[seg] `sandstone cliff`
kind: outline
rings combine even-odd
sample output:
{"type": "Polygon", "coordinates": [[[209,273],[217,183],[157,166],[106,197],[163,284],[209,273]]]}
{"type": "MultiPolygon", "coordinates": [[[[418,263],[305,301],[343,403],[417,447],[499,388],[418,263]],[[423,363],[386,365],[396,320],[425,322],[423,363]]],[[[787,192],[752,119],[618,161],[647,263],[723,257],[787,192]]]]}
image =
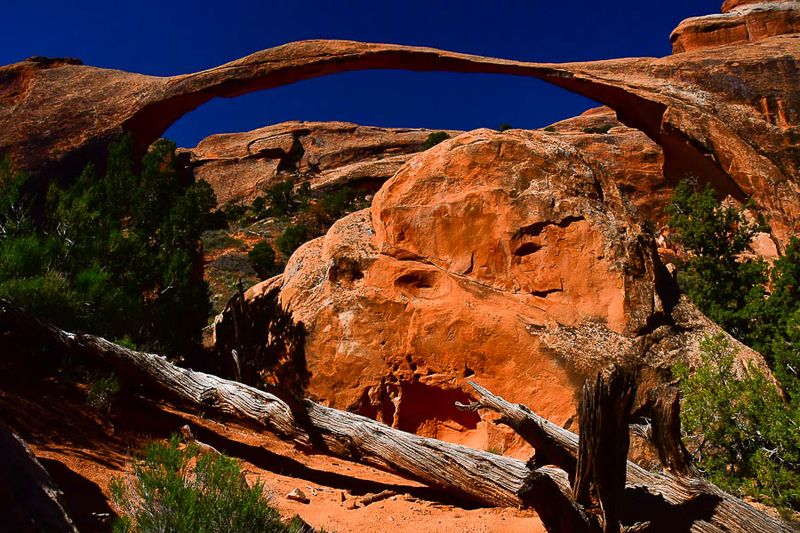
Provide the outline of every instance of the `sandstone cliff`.
{"type": "MultiPolygon", "coordinates": [[[[379,128],[339,122],[288,122],[254,130],[249,132],[213,135],[204,139],[194,148],[187,150],[195,177],[207,181],[215,191],[219,203],[243,200],[250,202],[268,186],[284,179],[310,182],[312,189],[339,187],[345,185],[360,185],[376,189],[396,172],[411,155],[425,149],[425,141],[433,130],[419,129],[379,128]]],[[[461,132],[449,131],[450,136],[461,132]]]]}

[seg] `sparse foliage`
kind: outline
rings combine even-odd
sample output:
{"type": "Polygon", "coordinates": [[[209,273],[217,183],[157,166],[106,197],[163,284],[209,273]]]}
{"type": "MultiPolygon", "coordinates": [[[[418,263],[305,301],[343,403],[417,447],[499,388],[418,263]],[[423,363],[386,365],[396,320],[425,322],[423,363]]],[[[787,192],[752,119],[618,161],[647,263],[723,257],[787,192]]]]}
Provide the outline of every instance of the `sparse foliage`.
{"type": "Polygon", "coordinates": [[[261,241],[255,245],[248,253],[248,257],[256,273],[263,279],[265,279],[275,272],[276,260],[276,255],[274,250],[268,241],[261,241]]]}
{"type": "Polygon", "coordinates": [[[757,367],[750,365],[737,371],[735,364],[735,351],[722,335],[703,340],[701,344],[701,362],[694,370],[685,365],[677,365],[673,371],[680,381],[683,394],[682,419],[689,446],[694,453],[697,464],[713,482],[728,491],[760,498],[773,505],[797,509],[800,504],[800,427],[797,406],[787,405],[775,386],[757,367]]]}
{"type": "Polygon", "coordinates": [[[675,370],[682,381],[684,399],[684,424],[694,442],[700,464],[715,482],[726,488],[757,497],[779,507],[800,509],[800,408],[800,264],[800,240],[793,238],[783,255],[770,270],[764,261],[747,256],[748,247],[754,234],[765,229],[764,220],[749,221],[743,209],[722,205],[710,187],[697,192],[686,182],[678,186],[668,211],[677,242],[685,248],[689,259],[680,266],[678,281],[689,297],[708,316],[737,338],[762,353],[786,394],[783,398],[773,383],[755,366],[735,371],[733,350],[722,338],[708,339],[702,344],[703,362],[694,372],[679,366],[675,370]]]}
{"type": "Polygon", "coordinates": [[[97,377],[89,383],[89,388],[87,396],[87,404],[94,409],[102,414],[108,415],[110,411],[116,396],[119,391],[119,382],[117,378],[113,373],[109,375],[101,376],[97,377]]]}
{"type": "Polygon", "coordinates": [[[121,515],[114,525],[114,532],[149,533],[161,532],[186,533],[208,532],[219,533],[282,532],[297,531],[283,523],[277,511],[270,506],[261,483],[248,484],[235,459],[209,452],[203,453],[193,441],[181,447],[179,437],[174,436],[167,443],[155,442],[146,446],[129,476],[114,480],[110,487],[114,503],[121,515]]]}
{"type": "Polygon", "coordinates": [[[304,224],[301,223],[288,226],[276,241],[276,245],[279,251],[287,258],[291,256],[293,252],[312,237],[312,231],[304,224]]]}
{"type": "Polygon", "coordinates": [[[449,138],[449,134],[443,131],[439,131],[430,133],[426,139],[423,144],[423,148],[427,150],[449,138]]]}

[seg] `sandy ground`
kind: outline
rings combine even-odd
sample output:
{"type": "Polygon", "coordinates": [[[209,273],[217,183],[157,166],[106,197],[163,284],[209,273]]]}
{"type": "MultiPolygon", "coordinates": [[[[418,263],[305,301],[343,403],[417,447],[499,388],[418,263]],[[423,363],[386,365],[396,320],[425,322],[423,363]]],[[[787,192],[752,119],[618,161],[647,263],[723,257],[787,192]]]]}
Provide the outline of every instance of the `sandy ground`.
{"type": "Polygon", "coordinates": [[[260,480],[269,492],[273,502],[286,518],[297,515],[313,526],[334,532],[391,530],[395,532],[530,532],[545,531],[533,511],[507,508],[477,508],[419,484],[360,464],[319,455],[306,455],[273,436],[233,422],[220,423],[204,418],[201,413],[188,412],[168,403],[157,403],[144,398],[136,391],[125,392],[108,417],[100,417],[86,405],[82,387],[62,385],[56,380],[5,370],[0,373],[0,416],[26,440],[64,492],[68,511],[82,531],[106,531],[114,512],[108,502],[108,482],[124,473],[132,452],[150,439],[167,437],[189,423],[199,440],[239,459],[250,480],[260,480]],[[363,497],[391,490],[395,495],[367,505],[361,504],[363,497]],[[310,498],[309,504],[289,500],[285,496],[296,487],[310,498]]]}

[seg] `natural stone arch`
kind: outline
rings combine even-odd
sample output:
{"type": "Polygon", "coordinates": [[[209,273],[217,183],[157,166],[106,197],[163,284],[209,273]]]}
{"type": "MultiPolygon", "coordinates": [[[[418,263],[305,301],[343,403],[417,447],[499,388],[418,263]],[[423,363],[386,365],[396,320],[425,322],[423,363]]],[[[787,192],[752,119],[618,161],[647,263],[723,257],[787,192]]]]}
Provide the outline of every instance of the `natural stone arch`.
{"type": "Polygon", "coordinates": [[[663,58],[639,58],[563,64],[535,63],[490,58],[419,47],[329,40],[302,41],[271,48],[211,69],[186,75],[158,77],[79,65],[72,61],[34,59],[0,68],[0,153],[10,153],[17,166],[34,174],[66,173],[88,159],[97,159],[108,141],[126,131],[131,132],[139,150],[143,150],[180,117],[213,98],[235,96],[329,74],[366,69],[387,69],[489,73],[534,77],[595,100],[614,109],[623,123],[641,130],[663,148],[665,177],[672,181],[691,174],[740,200],[752,196],[772,214],[774,227],[780,235],[797,229],[797,217],[786,209],[786,196],[772,193],[765,184],[776,185],[797,196],[792,176],[800,175],[800,155],[785,147],[785,130],[796,131],[800,118],[791,110],[800,108],[800,41],[778,37],[735,48],[735,54],[725,47],[663,58]],[[786,73],[779,78],[764,76],[765,67],[786,73]],[[763,112],[771,105],[787,113],[763,112]]]}

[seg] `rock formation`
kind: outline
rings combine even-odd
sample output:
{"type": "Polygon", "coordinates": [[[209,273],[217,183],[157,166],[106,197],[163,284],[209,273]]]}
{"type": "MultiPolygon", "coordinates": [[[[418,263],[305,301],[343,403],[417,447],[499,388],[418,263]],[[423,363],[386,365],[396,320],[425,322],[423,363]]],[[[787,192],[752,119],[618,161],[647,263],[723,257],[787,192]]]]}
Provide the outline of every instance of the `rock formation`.
{"type": "Polygon", "coordinates": [[[800,2],[793,0],[751,1],[726,2],[723,8],[724,13],[690,18],[682,22],[673,32],[670,38],[673,45],[673,52],[678,53],[712,47],[734,44],[742,44],[756,41],[769,37],[800,32],[800,2]]]}
{"type": "MultiPolygon", "coordinates": [[[[355,213],[337,222],[325,236],[304,245],[291,258],[284,274],[252,288],[246,296],[252,301],[279,293],[280,302],[306,329],[305,355],[311,377],[309,393],[337,407],[354,410],[408,431],[466,442],[479,446],[514,447],[514,443],[476,415],[455,410],[454,400],[465,401],[464,378],[472,377],[563,424],[574,415],[576,386],[590,373],[613,361],[664,367],[695,350],[698,338],[718,330],[685,302],[677,300],[674,283],[656,257],[654,238],[640,227],[635,207],[609,168],[620,168],[641,156],[610,143],[611,150],[591,152],[583,150],[588,134],[478,130],[460,135],[412,158],[377,194],[371,209],[355,213]]],[[[229,315],[218,318],[217,330],[225,331],[229,315]]],[[[217,336],[218,346],[228,341],[217,336]]]]}
{"type": "Polygon", "coordinates": [[[340,41],[304,41],[276,47],[206,71],[173,77],[156,77],[79,65],[75,61],[34,59],[0,68],[0,153],[10,154],[15,165],[36,175],[68,173],[87,160],[97,157],[108,140],[129,130],[142,151],[182,115],[217,96],[231,97],[330,73],[379,68],[497,73],[536,77],[594,99],[615,110],[621,122],[642,131],[664,149],[664,177],[672,181],[691,175],[740,200],[750,197],[769,214],[773,230],[782,242],[799,229],[800,132],[798,128],[800,103],[800,40],[794,34],[773,36],[750,43],[699,49],[663,58],[639,58],[563,64],[532,63],[480,57],[425,48],[340,41]]]}
{"type": "MultiPolygon", "coordinates": [[[[243,200],[250,202],[267,187],[275,182],[290,178],[296,181],[309,181],[313,189],[338,187],[349,184],[377,188],[397,171],[410,155],[423,150],[425,141],[433,130],[422,129],[378,128],[338,122],[288,122],[243,133],[213,135],[206,138],[188,152],[195,177],[207,181],[215,191],[219,203],[243,200]]],[[[461,132],[449,131],[450,136],[461,132]]]]}
{"type": "MultiPolygon", "coordinates": [[[[309,391],[337,406],[351,408],[406,429],[440,436],[485,425],[475,414],[452,410],[453,401],[466,399],[458,380],[473,375],[502,395],[529,403],[545,416],[563,424],[573,413],[575,385],[588,372],[618,358],[661,368],[692,348],[698,337],[717,330],[691,306],[676,298],[674,284],[657,258],[654,239],[642,226],[642,218],[658,220],[670,188],[681,178],[694,178],[741,202],[750,198],[766,213],[779,246],[800,230],[800,37],[797,33],[797,2],[726,2],[724,15],[687,20],[673,35],[677,54],[663,58],[635,58],[567,64],[531,63],[460,54],[427,48],[342,41],[304,41],[273,48],[206,71],[165,78],[83,66],[71,60],[32,59],[0,68],[0,153],[9,153],[15,166],[43,178],[69,173],[76,165],[98,156],[107,142],[127,130],[142,151],[182,115],[214,97],[231,97],[322,75],[360,69],[404,69],[511,74],[538,78],[601,102],[617,114],[602,110],[553,125],[550,132],[476,130],[408,159],[376,196],[372,208],[340,220],[326,236],[305,245],[291,259],[284,274],[250,290],[250,298],[275,297],[307,328],[305,352],[312,377],[309,391]]],[[[213,160],[226,151],[245,162],[254,153],[272,160],[315,165],[312,155],[303,163],[294,134],[260,147],[210,142],[195,149],[198,174],[224,164],[213,160]]],[[[244,196],[259,183],[256,175],[245,173],[244,196]]],[[[223,197],[235,194],[220,184],[223,197]]]]}

